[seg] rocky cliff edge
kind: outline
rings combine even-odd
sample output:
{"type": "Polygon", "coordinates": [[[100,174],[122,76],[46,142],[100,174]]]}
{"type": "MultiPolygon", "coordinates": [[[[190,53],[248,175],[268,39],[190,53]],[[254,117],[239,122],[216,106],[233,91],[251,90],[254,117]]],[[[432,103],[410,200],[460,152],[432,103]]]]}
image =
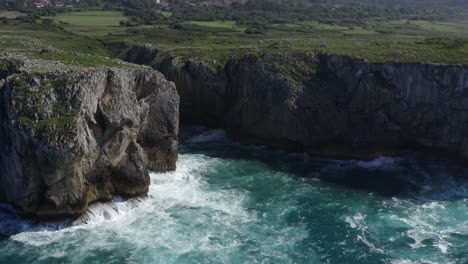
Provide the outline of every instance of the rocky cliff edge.
{"type": "Polygon", "coordinates": [[[64,65],[60,63],[28,59],[5,54],[0,61],[0,200],[12,203],[24,213],[37,216],[59,216],[80,215],[91,202],[109,200],[114,195],[129,197],[146,195],[150,181],[149,171],[175,170],[179,116],[179,97],[173,83],[166,80],[162,74],[148,67],[123,64],[117,67],[88,68],[64,65]]]}
{"type": "MultiPolygon", "coordinates": [[[[214,65],[208,61],[193,58],[183,60],[177,57],[167,57],[155,65],[168,79],[175,82],[181,98],[181,122],[225,128],[230,135],[242,141],[263,144],[271,147],[295,151],[305,151],[314,154],[347,158],[372,158],[379,155],[396,153],[403,149],[421,148],[454,155],[468,160],[468,66],[389,62],[383,63],[370,63],[361,59],[338,55],[303,53],[272,52],[267,54],[252,54],[233,57],[223,66],[214,65]]],[[[128,51],[141,53],[145,50],[141,48],[128,51]]]]}

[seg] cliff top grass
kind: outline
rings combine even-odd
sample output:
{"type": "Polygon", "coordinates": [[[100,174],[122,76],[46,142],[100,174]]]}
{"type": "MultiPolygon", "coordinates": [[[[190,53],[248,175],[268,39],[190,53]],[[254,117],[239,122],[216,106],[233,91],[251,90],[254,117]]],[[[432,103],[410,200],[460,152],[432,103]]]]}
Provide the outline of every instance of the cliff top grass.
{"type": "Polygon", "coordinates": [[[74,65],[86,67],[104,66],[113,67],[117,67],[120,65],[118,61],[105,57],[101,56],[97,56],[86,54],[71,53],[63,52],[59,52],[53,51],[51,52],[45,52],[33,53],[32,56],[33,58],[45,60],[58,61],[62,63],[70,65],[74,65]]]}
{"type": "Polygon", "coordinates": [[[111,54],[107,48],[101,41],[65,31],[56,25],[32,24],[22,24],[20,23],[11,25],[0,25],[0,53],[7,52],[14,54],[20,54],[33,59],[38,59],[46,61],[54,61],[69,65],[73,65],[85,67],[105,66],[112,67],[117,67],[123,62],[110,58],[111,54]]]}
{"type": "Polygon", "coordinates": [[[362,58],[368,61],[378,63],[387,61],[432,63],[441,64],[468,64],[468,13],[461,12],[442,20],[412,20],[404,19],[392,20],[376,19],[370,20],[364,25],[356,25],[348,26],[340,24],[322,23],[315,21],[298,21],[287,23],[268,24],[262,32],[246,32],[247,28],[232,21],[186,21],[176,25],[162,25],[120,26],[120,21],[124,22],[128,20],[122,13],[113,11],[94,11],[64,13],[52,18],[54,22],[50,25],[43,25],[40,20],[33,24],[10,23],[0,25],[0,50],[14,49],[32,52],[35,57],[43,56],[44,58],[72,63],[78,62],[89,66],[95,64],[106,64],[108,60],[94,59],[82,61],[61,55],[38,55],[38,51],[43,47],[64,51],[68,54],[80,53],[104,57],[115,55],[120,47],[116,47],[114,43],[123,42],[134,44],[149,43],[168,54],[186,57],[198,57],[211,60],[218,64],[222,64],[233,55],[275,52],[287,52],[291,53],[318,52],[347,55],[362,58]]]}
{"type": "MultiPolygon", "coordinates": [[[[101,24],[85,26],[79,23],[64,25],[66,31],[87,36],[94,35],[97,39],[143,43],[150,43],[155,46],[174,55],[207,57],[222,63],[233,54],[278,51],[325,52],[329,53],[349,55],[362,58],[372,62],[397,61],[414,61],[430,63],[463,64],[468,64],[468,14],[460,13],[448,19],[442,21],[416,20],[405,19],[386,21],[373,20],[368,22],[366,26],[348,26],[320,23],[316,21],[301,21],[293,23],[279,24],[270,24],[264,32],[259,34],[246,34],[246,27],[240,26],[233,21],[187,21],[176,27],[164,25],[158,26],[121,27],[113,25],[103,26],[101,24]]],[[[68,13],[55,18],[58,23],[68,17],[76,17],[76,13],[68,13]]],[[[108,13],[107,20],[113,13],[115,22],[122,18],[120,14],[114,12],[108,13]]],[[[91,13],[85,13],[81,16],[90,15],[90,19],[95,16],[91,13]]]]}

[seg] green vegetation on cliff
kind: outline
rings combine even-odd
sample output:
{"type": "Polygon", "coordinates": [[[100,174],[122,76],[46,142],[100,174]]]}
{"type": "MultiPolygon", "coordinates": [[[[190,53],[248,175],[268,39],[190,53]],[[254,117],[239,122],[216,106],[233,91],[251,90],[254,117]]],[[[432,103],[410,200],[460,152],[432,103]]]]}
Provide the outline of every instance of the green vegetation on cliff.
{"type": "Polygon", "coordinates": [[[83,54],[60,52],[47,52],[45,53],[41,53],[33,54],[32,58],[33,57],[37,59],[50,60],[55,61],[59,61],[66,64],[73,65],[88,67],[99,66],[104,66],[115,67],[119,65],[115,60],[106,57],[89,55],[87,54],[83,54]]]}
{"type": "Polygon", "coordinates": [[[45,79],[41,76],[33,74],[17,74],[12,77],[12,82],[15,87],[12,101],[18,114],[17,118],[19,126],[47,139],[50,142],[55,142],[64,138],[68,138],[73,136],[75,132],[75,124],[78,113],[76,109],[62,98],[56,98],[54,104],[46,106],[43,97],[50,97],[56,94],[63,94],[69,81],[67,77],[57,77],[51,80],[45,79]]]}

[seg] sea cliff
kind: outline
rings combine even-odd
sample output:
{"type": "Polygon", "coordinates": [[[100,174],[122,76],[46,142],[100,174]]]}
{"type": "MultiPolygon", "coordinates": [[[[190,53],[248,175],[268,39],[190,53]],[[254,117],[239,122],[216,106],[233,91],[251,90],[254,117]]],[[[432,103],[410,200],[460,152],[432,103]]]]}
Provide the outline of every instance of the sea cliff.
{"type": "MultiPolygon", "coordinates": [[[[364,60],[347,56],[309,53],[305,54],[284,53],[254,54],[233,57],[224,65],[215,65],[208,60],[192,59],[183,59],[173,56],[154,59],[155,50],[151,48],[152,66],[160,70],[169,80],[174,81],[181,97],[181,122],[225,128],[230,135],[242,141],[263,144],[271,147],[294,151],[305,151],[313,154],[347,157],[370,158],[381,154],[394,153],[409,147],[441,151],[468,159],[468,67],[461,65],[437,65],[433,64],[388,62],[384,63],[370,63],[364,60]]],[[[146,49],[141,48],[128,51],[144,53],[146,49]]],[[[127,57],[139,57],[141,62],[142,54],[127,57]]]]}
{"type": "Polygon", "coordinates": [[[121,63],[121,65],[112,67],[82,67],[9,55],[4,55],[0,61],[0,200],[12,203],[24,214],[45,217],[79,215],[93,202],[110,200],[114,195],[129,197],[146,195],[150,183],[149,171],[174,170],[176,165],[179,116],[179,97],[173,83],[166,80],[162,74],[148,67],[121,63]]]}

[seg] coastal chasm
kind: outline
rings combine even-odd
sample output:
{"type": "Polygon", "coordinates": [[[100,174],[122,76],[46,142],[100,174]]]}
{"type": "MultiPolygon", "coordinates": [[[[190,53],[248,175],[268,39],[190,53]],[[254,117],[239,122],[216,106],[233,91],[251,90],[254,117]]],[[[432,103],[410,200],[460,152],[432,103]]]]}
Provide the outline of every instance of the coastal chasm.
{"type": "Polygon", "coordinates": [[[174,170],[177,158],[177,149],[179,114],[179,97],[173,83],[167,81],[162,74],[148,67],[122,64],[117,67],[104,67],[88,68],[64,65],[57,63],[5,57],[0,62],[0,200],[12,203],[24,213],[37,216],[56,216],[79,215],[93,202],[109,200],[114,195],[129,197],[146,195],[149,184],[149,171],[174,170]]]}
{"type": "MultiPolygon", "coordinates": [[[[397,152],[405,148],[423,148],[447,152],[468,159],[468,67],[460,65],[441,65],[397,62],[371,63],[361,59],[338,55],[316,54],[291,54],[278,52],[264,55],[248,55],[233,57],[225,65],[219,66],[205,60],[195,59],[183,60],[177,57],[156,58],[152,66],[160,70],[169,80],[174,81],[181,97],[181,118],[182,122],[225,128],[230,135],[243,141],[263,144],[271,147],[295,151],[304,151],[315,154],[346,157],[369,158],[378,155],[397,152]]],[[[136,63],[144,61],[141,54],[127,54],[127,58],[140,58],[136,63]]],[[[128,53],[145,52],[141,47],[130,49],[128,53]]],[[[157,53],[151,48],[148,52],[151,58],[157,53]]]]}

